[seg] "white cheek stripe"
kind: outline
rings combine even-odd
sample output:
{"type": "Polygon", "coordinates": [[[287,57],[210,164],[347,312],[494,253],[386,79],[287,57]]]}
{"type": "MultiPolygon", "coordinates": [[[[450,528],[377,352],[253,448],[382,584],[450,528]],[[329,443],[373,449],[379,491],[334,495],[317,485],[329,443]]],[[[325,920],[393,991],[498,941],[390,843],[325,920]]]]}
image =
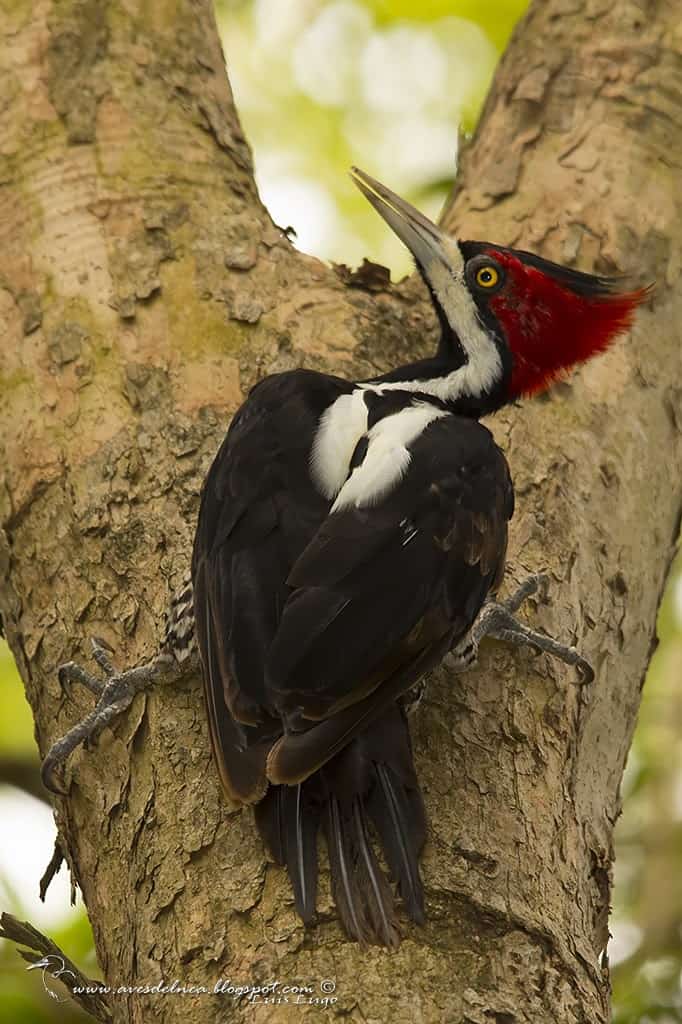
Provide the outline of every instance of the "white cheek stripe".
{"type": "Polygon", "coordinates": [[[360,466],[356,467],[342,487],[331,509],[332,513],[348,506],[362,507],[375,504],[395,487],[405,475],[412,458],[407,446],[419,437],[431,422],[449,414],[445,411],[425,403],[418,403],[397,413],[385,417],[377,422],[368,433],[368,448],[364,459],[360,466]]]}
{"type": "Polygon", "coordinates": [[[342,395],[326,409],[320,419],[311,451],[310,468],[313,479],[322,494],[329,499],[337,495],[347,477],[349,464],[358,441],[367,432],[368,412],[363,392],[358,389],[348,395],[342,395]]]}
{"type": "Polygon", "coordinates": [[[427,268],[427,274],[436,295],[467,357],[466,363],[446,376],[428,380],[398,381],[374,384],[362,384],[358,387],[379,392],[390,390],[403,390],[431,395],[447,402],[455,400],[461,396],[478,396],[490,391],[495,383],[501,379],[503,370],[500,354],[493,339],[480,322],[475,303],[461,277],[454,276],[441,261],[437,260],[427,268]]]}

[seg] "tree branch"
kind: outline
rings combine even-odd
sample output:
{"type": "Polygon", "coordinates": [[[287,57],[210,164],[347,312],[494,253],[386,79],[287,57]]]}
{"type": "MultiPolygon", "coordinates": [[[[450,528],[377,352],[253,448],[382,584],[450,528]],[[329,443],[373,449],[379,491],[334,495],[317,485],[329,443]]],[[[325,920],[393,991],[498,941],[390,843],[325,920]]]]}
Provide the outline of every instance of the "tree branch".
{"type": "Polygon", "coordinates": [[[95,990],[101,985],[84,975],[56,944],[27,922],[22,922],[10,914],[3,912],[0,916],[0,937],[29,948],[18,950],[20,956],[30,965],[29,970],[35,968],[43,971],[43,976],[48,993],[54,998],[58,998],[52,985],[54,981],[58,981],[65,986],[71,997],[82,1009],[96,1020],[107,1024],[113,1019],[106,997],[95,990]]]}

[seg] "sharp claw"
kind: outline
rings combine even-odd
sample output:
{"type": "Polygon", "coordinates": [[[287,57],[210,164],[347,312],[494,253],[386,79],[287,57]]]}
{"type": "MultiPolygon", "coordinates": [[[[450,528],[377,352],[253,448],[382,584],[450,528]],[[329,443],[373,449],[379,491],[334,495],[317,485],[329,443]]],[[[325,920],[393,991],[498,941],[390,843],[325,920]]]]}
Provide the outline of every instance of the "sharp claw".
{"type": "Polygon", "coordinates": [[[543,584],[545,578],[539,575],[536,575],[529,578],[528,583],[528,587],[526,596],[529,597],[537,593],[540,588],[543,584]]]}
{"type": "Polygon", "coordinates": [[[55,774],[58,764],[54,762],[48,753],[41,766],[41,777],[43,784],[47,790],[57,795],[64,796],[68,795],[69,789],[58,782],[55,774]]]}
{"type": "Polygon", "coordinates": [[[580,677],[580,685],[587,685],[594,681],[595,675],[595,671],[589,662],[582,658],[580,658],[576,664],[577,671],[580,677]]]}
{"type": "Polygon", "coordinates": [[[115,674],[115,668],[109,656],[113,652],[113,648],[104,640],[98,637],[91,637],[91,646],[94,659],[106,677],[110,677],[115,674]]]}
{"type": "Polygon", "coordinates": [[[95,658],[108,677],[105,682],[101,682],[72,661],[58,668],[60,684],[74,680],[85,686],[98,697],[96,707],[51,747],[41,765],[41,778],[47,790],[62,796],[68,795],[69,787],[65,787],[57,775],[58,769],[63,769],[69,757],[77,747],[90,742],[116,717],[130,706],[135,696],[159,676],[165,679],[174,664],[173,657],[163,652],[150,662],[118,674],[109,664],[105,649],[112,650],[106,642],[93,637],[92,645],[95,658]]]}
{"type": "Polygon", "coordinates": [[[111,654],[115,653],[114,649],[105,639],[95,636],[91,636],[91,645],[94,652],[99,648],[104,650],[111,654]]]}

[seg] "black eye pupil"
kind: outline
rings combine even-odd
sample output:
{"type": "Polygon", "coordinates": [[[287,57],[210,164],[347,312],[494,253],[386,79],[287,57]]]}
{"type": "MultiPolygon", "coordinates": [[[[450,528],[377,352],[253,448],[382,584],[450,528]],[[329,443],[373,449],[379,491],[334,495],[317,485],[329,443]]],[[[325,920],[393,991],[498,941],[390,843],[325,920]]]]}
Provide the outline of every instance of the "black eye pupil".
{"type": "Polygon", "coordinates": [[[501,271],[491,262],[488,261],[484,262],[475,262],[467,267],[467,276],[472,287],[476,288],[480,291],[485,291],[492,294],[493,290],[498,288],[501,282],[501,271]]]}

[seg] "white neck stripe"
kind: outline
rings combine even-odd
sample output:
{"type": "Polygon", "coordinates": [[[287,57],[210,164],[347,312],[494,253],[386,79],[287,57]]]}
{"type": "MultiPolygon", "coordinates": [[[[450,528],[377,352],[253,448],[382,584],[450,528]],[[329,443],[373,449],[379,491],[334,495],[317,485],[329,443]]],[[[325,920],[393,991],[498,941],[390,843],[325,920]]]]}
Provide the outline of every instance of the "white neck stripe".
{"type": "Polygon", "coordinates": [[[475,303],[461,275],[454,275],[439,259],[427,267],[427,275],[436,296],[466,356],[465,364],[443,377],[424,380],[396,381],[373,384],[359,384],[360,387],[378,392],[389,390],[402,390],[418,392],[451,402],[463,396],[479,396],[491,391],[493,386],[501,380],[503,373],[502,361],[497,345],[480,321],[475,303]]]}
{"type": "Polygon", "coordinates": [[[379,393],[389,390],[400,390],[427,395],[448,402],[453,402],[464,396],[478,396],[489,391],[491,387],[502,376],[502,362],[495,346],[494,357],[484,363],[480,361],[476,363],[468,362],[445,376],[431,379],[369,383],[358,383],[356,387],[379,393]]]}

